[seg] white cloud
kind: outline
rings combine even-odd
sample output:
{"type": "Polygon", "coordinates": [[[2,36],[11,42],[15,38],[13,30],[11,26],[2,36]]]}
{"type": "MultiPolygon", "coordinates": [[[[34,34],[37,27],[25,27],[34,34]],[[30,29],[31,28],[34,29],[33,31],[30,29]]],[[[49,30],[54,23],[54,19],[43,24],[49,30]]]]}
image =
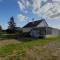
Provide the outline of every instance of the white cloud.
{"type": "Polygon", "coordinates": [[[26,2],[26,6],[29,7],[30,5],[29,1],[27,0],[26,2]]]}
{"type": "MultiPolygon", "coordinates": [[[[56,2],[52,3],[47,2],[42,8],[41,5],[41,0],[37,0],[39,1],[35,0],[33,3],[33,10],[32,10],[34,14],[37,14],[39,16],[46,16],[50,18],[53,18],[60,17],[60,2],[57,1],[60,1],[60,0],[56,0],[54,1],[56,2]],[[40,7],[41,7],[41,8],[40,9],[40,7]]],[[[43,1],[45,0],[42,1],[46,2],[48,0],[43,1]]]]}
{"type": "Polygon", "coordinates": [[[51,18],[60,17],[60,3],[55,3],[45,12],[46,16],[47,16],[51,18]]]}
{"type": "Polygon", "coordinates": [[[40,13],[41,5],[41,0],[36,1],[38,0],[33,0],[32,8],[32,12],[35,14],[39,14],[40,13]]]}
{"type": "Polygon", "coordinates": [[[20,10],[26,9],[25,8],[25,7],[19,0],[18,3],[20,10]]]}
{"type": "Polygon", "coordinates": [[[27,9],[30,5],[29,1],[27,0],[19,0],[18,3],[20,10],[22,10],[27,9]]]}
{"type": "Polygon", "coordinates": [[[54,0],[52,1],[60,2],[60,0],[54,0]]]}
{"type": "Polygon", "coordinates": [[[30,0],[34,3],[31,4],[29,0],[19,0],[18,3],[19,6],[21,11],[25,13],[29,12],[28,9],[30,6],[32,9],[31,8],[32,12],[32,13],[38,16],[43,16],[41,15],[46,16],[52,18],[51,16],[53,16],[54,18],[59,16],[60,12],[60,0],[52,0],[54,3],[53,4],[46,1],[50,1],[49,0],[30,0]],[[41,5],[42,1],[45,2],[47,2],[42,8],[41,5]],[[55,15],[56,16],[54,16],[54,15],[55,15]]]}
{"type": "Polygon", "coordinates": [[[18,19],[22,21],[25,20],[26,17],[23,15],[19,14],[18,17],[18,19]]]}
{"type": "Polygon", "coordinates": [[[28,19],[29,18],[21,14],[20,14],[16,17],[21,21],[23,21],[28,19]]]}
{"type": "Polygon", "coordinates": [[[43,16],[47,16],[51,18],[53,18],[51,17],[52,15],[54,19],[56,17],[59,17],[60,15],[60,0],[53,0],[54,3],[53,4],[46,1],[49,1],[47,0],[37,0],[39,1],[36,0],[34,1],[33,2],[33,10],[32,10],[34,14],[37,14],[38,16],[45,15],[43,16]],[[41,6],[41,1],[47,2],[42,8],[41,6]],[[41,7],[41,8],[40,9],[40,7],[41,7]]]}

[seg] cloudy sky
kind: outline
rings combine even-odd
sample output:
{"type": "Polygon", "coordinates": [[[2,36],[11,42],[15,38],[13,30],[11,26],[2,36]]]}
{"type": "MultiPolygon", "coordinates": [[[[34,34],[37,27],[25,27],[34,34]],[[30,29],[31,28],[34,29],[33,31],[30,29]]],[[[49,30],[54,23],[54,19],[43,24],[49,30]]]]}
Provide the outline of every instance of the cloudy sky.
{"type": "Polygon", "coordinates": [[[9,19],[11,16],[14,16],[15,20],[15,22],[18,24],[16,25],[22,27],[23,26],[29,22],[32,21],[33,18],[36,20],[43,18],[45,18],[47,22],[49,25],[49,26],[57,28],[60,28],[60,0],[0,0],[0,25],[4,26],[3,27],[3,28],[7,28],[9,19]]]}

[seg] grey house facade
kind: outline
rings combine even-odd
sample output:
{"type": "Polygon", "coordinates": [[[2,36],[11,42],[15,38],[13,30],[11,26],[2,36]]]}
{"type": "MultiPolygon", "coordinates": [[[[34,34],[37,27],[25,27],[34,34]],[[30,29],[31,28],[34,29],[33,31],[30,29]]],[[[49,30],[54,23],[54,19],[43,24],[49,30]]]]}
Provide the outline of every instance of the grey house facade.
{"type": "Polygon", "coordinates": [[[39,37],[47,37],[58,36],[60,34],[60,30],[55,28],[49,27],[46,21],[44,20],[46,19],[42,19],[37,21],[31,22],[30,22],[26,25],[23,27],[23,32],[28,34],[32,37],[38,38],[39,37]]]}

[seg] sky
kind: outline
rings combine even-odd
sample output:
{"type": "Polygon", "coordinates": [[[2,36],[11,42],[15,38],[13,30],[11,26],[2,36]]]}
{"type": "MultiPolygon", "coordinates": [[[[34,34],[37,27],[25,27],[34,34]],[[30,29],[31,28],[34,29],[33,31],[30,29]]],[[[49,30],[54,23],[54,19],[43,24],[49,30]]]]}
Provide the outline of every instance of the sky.
{"type": "Polygon", "coordinates": [[[43,18],[46,19],[46,20],[50,27],[52,27],[60,29],[60,0],[0,0],[0,25],[2,25],[2,26],[5,30],[8,26],[8,23],[10,19],[11,16],[13,16],[15,20],[16,24],[18,27],[22,27],[29,22],[31,22],[34,17],[34,20],[39,20],[43,18]]]}

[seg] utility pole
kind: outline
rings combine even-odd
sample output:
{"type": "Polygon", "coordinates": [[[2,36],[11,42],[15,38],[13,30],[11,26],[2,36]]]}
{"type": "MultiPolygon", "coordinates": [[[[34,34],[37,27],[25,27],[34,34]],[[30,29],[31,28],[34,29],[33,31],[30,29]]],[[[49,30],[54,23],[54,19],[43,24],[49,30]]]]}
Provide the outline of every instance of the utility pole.
{"type": "Polygon", "coordinates": [[[34,24],[34,17],[32,20],[32,24],[34,24]]]}
{"type": "Polygon", "coordinates": [[[34,22],[34,17],[32,20],[33,24],[34,22]]]}

